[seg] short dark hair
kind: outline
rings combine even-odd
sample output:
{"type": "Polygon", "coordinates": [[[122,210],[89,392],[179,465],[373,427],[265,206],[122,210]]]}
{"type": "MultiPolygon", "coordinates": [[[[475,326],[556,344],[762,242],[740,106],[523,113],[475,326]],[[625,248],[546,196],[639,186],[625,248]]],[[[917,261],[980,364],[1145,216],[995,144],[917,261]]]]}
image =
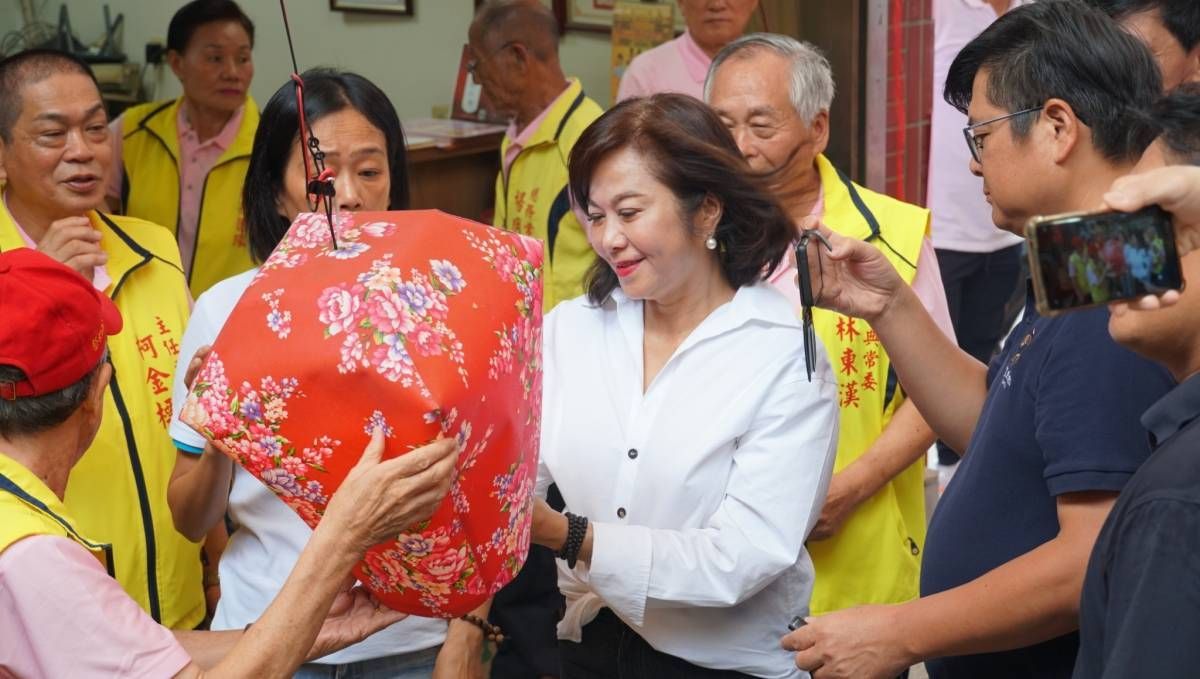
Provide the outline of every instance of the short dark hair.
{"type": "Polygon", "coordinates": [[[255,35],[255,28],[253,23],[234,0],[192,0],[179,9],[173,16],[168,27],[166,49],[181,53],[185,51],[194,33],[205,24],[230,21],[239,23],[246,32],[253,47],[255,35]]]}
{"type": "MultiPolygon", "coordinates": [[[[796,232],[791,221],[761,179],[750,174],[729,131],[709,107],[691,96],[676,94],[659,94],[623,101],[594,121],[580,136],[569,156],[569,187],[573,200],[586,211],[593,177],[602,161],[621,150],[632,146],[649,162],[653,175],[674,193],[687,224],[710,195],[721,203],[723,212],[713,234],[719,244],[717,253],[723,278],[735,289],[758,282],[777,268],[796,232]]],[[[587,295],[594,305],[603,303],[619,283],[610,266],[598,257],[586,276],[587,295]]]]}
{"type": "MultiPolygon", "coordinates": [[[[283,191],[287,164],[299,134],[299,117],[294,83],[289,81],[278,89],[264,107],[255,136],[242,194],[245,225],[251,254],[259,264],[266,259],[282,239],[291,224],[278,213],[279,198],[283,191]]],[[[374,84],[359,74],[317,67],[302,74],[305,117],[310,127],[323,117],[349,108],[356,110],[384,135],[390,175],[389,210],[407,209],[410,197],[407,174],[407,158],[402,127],[395,109],[386,95],[374,84]]]]}
{"type": "MultiPolygon", "coordinates": [[[[100,360],[90,372],[77,382],[57,391],[40,396],[18,398],[11,400],[0,398],[0,437],[10,439],[14,437],[34,435],[51,429],[65,422],[83,403],[104,361],[100,360]]],[[[0,364],[0,383],[11,381],[15,382],[26,379],[26,374],[17,367],[0,364]]]]}
{"type": "Polygon", "coordinates": [[[32,49],[19,52],[0,61],[0,139],[10,143],[12,130],[21,113],[23,105],[22,95],[24,87],[41,81],[53,75],[65,73],[86,75],[96,86],[99,94],[99,86],[89,65],[80,58],[62,51],[47,49],[32,49]]]}
{"type": "MultiPolygon", "coordinates": [[[[1059,98],[1069,103],[1077,117],[1091,130],[1093,145],[1109,162],[1134,162],[1154,138],[1153,128],[1138,114],[1161,96],[1162,84],[1159,68],[1145,45],[1120,27],[1104,13],[1077,0],[1044,0],[1015,8],[1004,14],[959,52],[948,71],[944,99],[964,113],[970,104],[975,76],[984,69],[989,73],[987,96],[991,103],[1012,112],[1038,107],[1051,98],[1059,98]]],[[[1020,115],[1012,120],[1011,130],[1018,139],[1029,133],[1035,118],[1020,115]]]]}
{"type": "Polygon", "coordinates": [[[1122,20],[1134,15],[1157,10],[1165,27],[1178,41],[1184,49],[1190,51],[1200,42],[1200,3],[1195,0],[1084,0],[1091,5],[1103,11],[1115,19],[1122,20]]]}
{"type": "Polygon", "coordinates": [[[1159,133],[1158,139],[1170,156],[1170,160],[1193,165],[1200,165],[1200,84],[1188,83],[1180,86],[1156,103],[1150,114],[1159,133]]]}

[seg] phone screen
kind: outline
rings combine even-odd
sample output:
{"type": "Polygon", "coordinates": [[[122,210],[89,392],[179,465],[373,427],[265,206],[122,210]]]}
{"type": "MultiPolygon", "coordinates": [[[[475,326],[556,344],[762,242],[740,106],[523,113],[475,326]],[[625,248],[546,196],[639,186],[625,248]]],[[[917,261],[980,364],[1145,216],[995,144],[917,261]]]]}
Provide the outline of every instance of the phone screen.
{"type": "Polygon", "coordinates": [[[1029,235],[1032,241],[1031,266],[1039,301],[1044,311],[1058,311],[1107,303],[1183,288],[1181,269],[1169,215],[1155,205],[1133,213],[1110,212],[1067,216],[1037,221],[1031,226],[1029,235]]]}

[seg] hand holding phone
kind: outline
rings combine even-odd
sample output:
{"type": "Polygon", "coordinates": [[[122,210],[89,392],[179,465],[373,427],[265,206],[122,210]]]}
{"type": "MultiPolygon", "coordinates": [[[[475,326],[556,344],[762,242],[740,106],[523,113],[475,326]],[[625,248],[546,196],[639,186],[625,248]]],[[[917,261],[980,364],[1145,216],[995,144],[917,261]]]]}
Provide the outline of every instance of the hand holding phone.
{"type": "Polygon", "coordinates": [[[1184,285],[1174,232],[1169,215],[1156,205],[1133,212],[1072,213],[1031,219],[1026,229],[1030,269],[1038,311],[1044,316],[1053,316],[1069,311],[1182,289],[1184,285]]]}

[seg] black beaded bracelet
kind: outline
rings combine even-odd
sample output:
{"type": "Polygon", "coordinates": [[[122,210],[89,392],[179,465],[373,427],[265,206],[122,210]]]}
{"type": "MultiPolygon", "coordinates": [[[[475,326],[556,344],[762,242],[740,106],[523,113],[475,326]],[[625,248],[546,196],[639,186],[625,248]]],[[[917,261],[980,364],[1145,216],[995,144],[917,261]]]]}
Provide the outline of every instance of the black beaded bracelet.
{"type": "Polygon", "coordinates": [[[570,512],[565,512],[568,524],[567,538],[562,548],[557,553],[558,558],[566,560],[568,568],[574,569],[586,535],[588,520],[585,516],[576,515],[570,512]]]}

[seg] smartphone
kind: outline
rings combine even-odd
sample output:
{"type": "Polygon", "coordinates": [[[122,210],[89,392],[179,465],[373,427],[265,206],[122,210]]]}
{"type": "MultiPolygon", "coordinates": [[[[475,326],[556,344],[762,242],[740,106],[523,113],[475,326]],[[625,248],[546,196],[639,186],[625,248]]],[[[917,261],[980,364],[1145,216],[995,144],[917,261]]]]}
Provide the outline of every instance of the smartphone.
{"type": "Polygon", "coordinates": [[[1163,292],[1170,289],[1183,290],[1184,283],[1170,215],[1156,205],[1134,212],[1072,213],[1031,219],[1026,228],[1027,250],[1038,312],[1044,316],[1054,316],[1062,313],[1163,292]]]}

